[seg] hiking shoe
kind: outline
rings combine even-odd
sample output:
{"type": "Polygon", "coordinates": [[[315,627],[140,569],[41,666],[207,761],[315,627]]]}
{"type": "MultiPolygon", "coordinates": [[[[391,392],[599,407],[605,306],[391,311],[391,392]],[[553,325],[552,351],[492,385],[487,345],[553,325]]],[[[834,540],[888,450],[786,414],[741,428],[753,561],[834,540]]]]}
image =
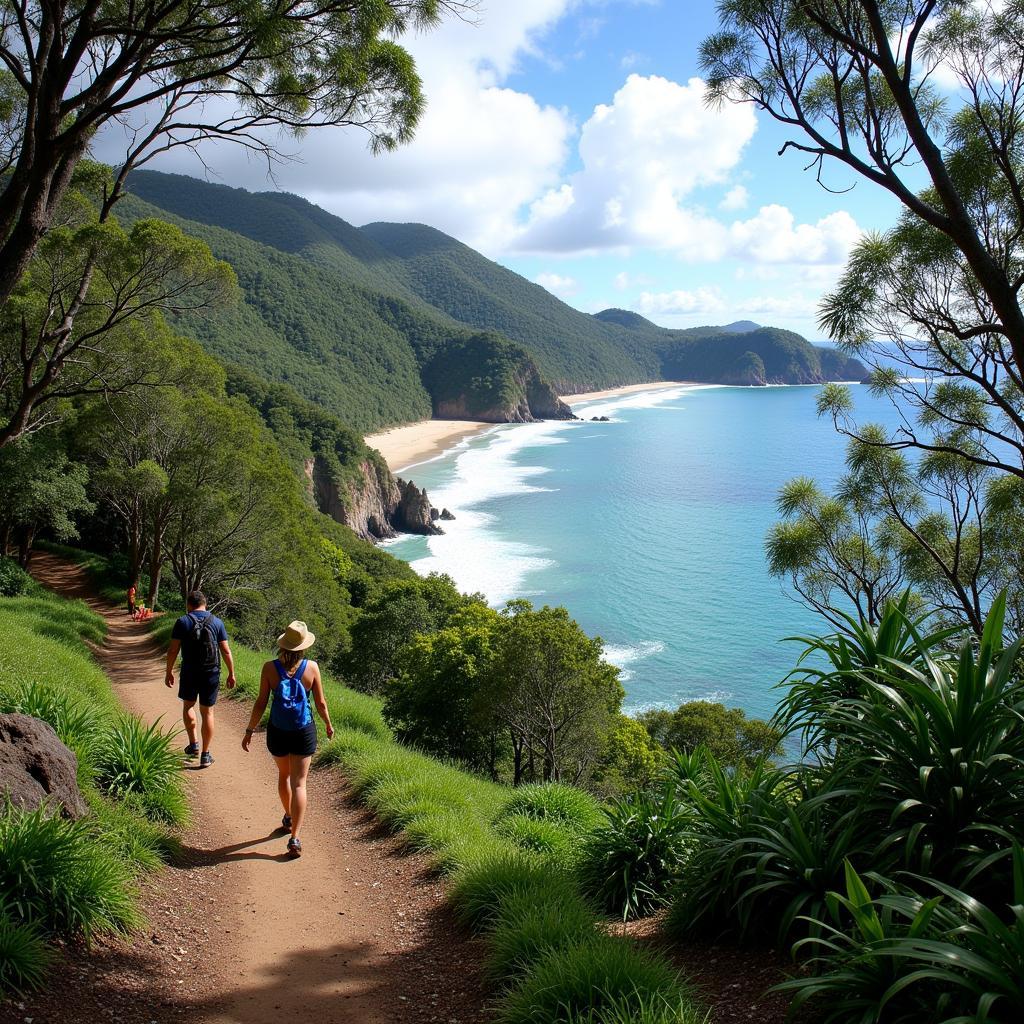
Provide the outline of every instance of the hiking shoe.
{"type": "Polygon", "coordinates": [[[200,753],[200,749],[197,742],[194,742],[187,745],[184,749],[184,753],[186,757],[191,758],[198,756],[200,753]]]}
{"type": "Polygon", "coordinates": [[[290,831],[292,823],[291,815],[285,814],[282,819],[281,823],[281,827],[283,830],[290,831]]]}
{"type": "Polygon", "coordinates": [[[214,758],[210,752],[205,752],[201,754],[199,767],[203,768],[211,766],[214,762],[214,758]]]}
{"type": "Polygon", "coordinates": [[[290,857],[294,859],[300,857],[302,852],[302,846],[300,840],[294,836],[289,839],[287,846],[287,852],[290,857]]]}

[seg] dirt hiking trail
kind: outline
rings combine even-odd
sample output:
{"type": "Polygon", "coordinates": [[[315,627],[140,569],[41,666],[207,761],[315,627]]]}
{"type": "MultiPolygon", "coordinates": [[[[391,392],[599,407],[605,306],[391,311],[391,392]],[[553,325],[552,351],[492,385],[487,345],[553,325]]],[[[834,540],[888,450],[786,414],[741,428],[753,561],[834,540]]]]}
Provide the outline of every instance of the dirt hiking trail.
{"type": "MultiPolygon", "coordinates": [[[[185,1017],[200,1024],[380,1024],[394,1021],[463,1024],[484,1020],[479,947],[456,929],[444,905],[442,887],[421,858],[410,856],[347,796],[339,774],[311,772],[301,860],[287,859],[274,766],[260,732],[247,755],[239,745],[249,714],[248,704],[226,700],[223,687],[216,709],[213,767],[188,772],[194,822],[184,833],[182,859],[146,885],[147,929],[128,947],[126,962],[143,946],[142,978],[152,975],[152,991],[133,991],[129,999],[107,1001],[106,1019],[133,1023],[185,1017]],[[115,1009],[128,1003],[131,1013],[115,1009]]],[[[108,622],[109,637],[97,656],[124,707],[147,720],[180,727],[180,701],[164,684],[164,652],[144,627],[95,597],[84,569],[42,551],[33,557],[33,576],[63,596],[82,598],[108,622]]]]}

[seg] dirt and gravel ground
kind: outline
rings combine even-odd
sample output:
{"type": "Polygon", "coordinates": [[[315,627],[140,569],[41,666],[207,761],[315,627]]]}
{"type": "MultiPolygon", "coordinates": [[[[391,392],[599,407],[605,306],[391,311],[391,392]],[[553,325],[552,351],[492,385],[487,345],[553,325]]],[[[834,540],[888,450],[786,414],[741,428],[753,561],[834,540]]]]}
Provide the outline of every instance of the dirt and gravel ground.
{"type": "MultiPolygon", "coordinates": [[[[184,836],[182,856],[166,870],[143,882],[142,900],[148,928],[129,940],[99,940],[91,948],[65,947],[48,993],[0,1004],[0,1024],[178,1024],[277,1024],[288,1021],[330,1024],[478,1024],[490,1018],[481,968],[484,948],[455,924],[445,906],[443,882],[351,798],[337,773],[312,773],[303,858],[292,862],[284,856],[285,836],[274,829],[280,818],[272,764],[259,737],[247,756],[239,744],[249,714],[243,706],[226,700],[218,703],[214,767],[189,774],[195,821],[184,836]]],[[[765,990],[784,977],[784,962],[773,954],[714,947],[663,947],[654,922],[641,922],[627,929],[643,944],[665,948],[711,1008],[710,1024],[784,1024],[786,1000],[765,990]]],[[[108,622],[110,636],[98,655],[124,705],[147,720],[177,721],[179,702],[163,684],[163,654],[145,629],[93,596],[81,568],[39,552],[32,569],[41,581],[64,595],[85,598],[108,622]]]]}

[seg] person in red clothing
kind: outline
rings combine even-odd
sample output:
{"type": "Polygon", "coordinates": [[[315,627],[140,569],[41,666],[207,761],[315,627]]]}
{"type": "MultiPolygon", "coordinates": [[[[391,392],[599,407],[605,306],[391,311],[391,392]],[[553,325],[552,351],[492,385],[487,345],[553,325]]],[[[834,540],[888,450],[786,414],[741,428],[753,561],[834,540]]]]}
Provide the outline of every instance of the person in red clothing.
{"type": "Polygon", "coordinates": [[[129,614],[134,618],[136,609],[136,585],[132,583],[127,592],[127,601],[129,614]]]}

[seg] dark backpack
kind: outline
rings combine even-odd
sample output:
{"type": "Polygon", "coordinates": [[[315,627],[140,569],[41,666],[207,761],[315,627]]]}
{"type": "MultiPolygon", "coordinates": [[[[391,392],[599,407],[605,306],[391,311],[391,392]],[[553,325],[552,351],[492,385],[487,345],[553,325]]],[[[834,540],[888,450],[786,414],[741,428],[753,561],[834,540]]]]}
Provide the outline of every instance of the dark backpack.
{"type": "Polygon", "coordinates": [[[190,667],[212,672],[220,669],[220,650],[217,632],[213,624],[213,617],[210,613],[201,619],[188,612],[190,628],[186,638],[186,649],[184,653],[190,667]]]}

